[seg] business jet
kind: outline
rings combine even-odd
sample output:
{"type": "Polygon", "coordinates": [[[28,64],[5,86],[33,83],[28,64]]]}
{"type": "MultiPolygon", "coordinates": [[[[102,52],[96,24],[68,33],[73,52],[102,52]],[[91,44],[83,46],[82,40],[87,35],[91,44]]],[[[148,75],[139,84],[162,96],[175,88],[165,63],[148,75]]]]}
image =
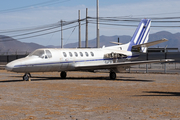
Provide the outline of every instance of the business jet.
{"type": "Polygon", "coordinates": [[[126,44],[124,44],[113,42],[114,43],[118,45],[108,47],[96,48],[74,48],[70,49],[66,48],[48,48],[38,49],[33,52],[27,56],[27,57],[15,60],[11,62],[6,65],[6,70],[19,73],[25,73],[24,77],[23,75],[23,80],[28,81],[31,77],[30,73],[37,72],[61,72],[60,74],[61,78],[65,79],[67,75],[66,72],[69,71],[92,71],[102,69],[107,69],[111,72],[109,73],[110,79],[116,79],[116,73],[121,72],[133,65],[164,62],[173,61],[170,59],[158,60],[136,61],[130,61],[139,57],[140,53],[144,53],[147,51],[147,47],[167,41],[167,39],[162,39],[157,41],[146,43],[148,42],[150,29],[151,21],[150,19],[142,19],[137,28],[130,42],[126,44]]]}

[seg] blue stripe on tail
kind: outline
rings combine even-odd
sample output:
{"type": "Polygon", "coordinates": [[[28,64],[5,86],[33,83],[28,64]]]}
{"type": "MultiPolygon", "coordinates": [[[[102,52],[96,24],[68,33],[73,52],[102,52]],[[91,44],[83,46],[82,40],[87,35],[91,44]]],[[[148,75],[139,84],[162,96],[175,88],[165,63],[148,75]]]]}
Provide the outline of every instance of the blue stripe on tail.
{"type": "Polygon", "coordinates": [[[135,32],[131,40],[127,50],[130,51],[131,51],[132,47],[132,46],[141,44],[146,43],[147,43],[149,35],[150,28],[151,22],[151,20],[149,19],[142,19],[139,25],[138,26],[138,27],[135,32]]]}

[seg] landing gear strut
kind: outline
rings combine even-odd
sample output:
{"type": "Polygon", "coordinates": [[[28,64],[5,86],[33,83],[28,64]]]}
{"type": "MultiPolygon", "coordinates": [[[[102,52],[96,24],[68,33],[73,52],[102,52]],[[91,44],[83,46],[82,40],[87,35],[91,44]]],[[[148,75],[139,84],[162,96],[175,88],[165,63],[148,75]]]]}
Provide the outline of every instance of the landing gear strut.
{"type": "Polygon", "coordinates": [[[110,79],[115,80],[116,78],[116,73],[114,71],[110,71],[110,74],[109,75],[110,79]]]}
{"type": "Polygon", "coordinates": [[[23,75],[23,80],[25,81],[29,81],[30,80],[31,74],[29,73],[25,73],[24,77],[23,75]]]}
{"type": "Polygon", "coordinates": [[[66,79],[67,73],[64,71],[62,71],[60,75],[62,79],[66,79]]]}

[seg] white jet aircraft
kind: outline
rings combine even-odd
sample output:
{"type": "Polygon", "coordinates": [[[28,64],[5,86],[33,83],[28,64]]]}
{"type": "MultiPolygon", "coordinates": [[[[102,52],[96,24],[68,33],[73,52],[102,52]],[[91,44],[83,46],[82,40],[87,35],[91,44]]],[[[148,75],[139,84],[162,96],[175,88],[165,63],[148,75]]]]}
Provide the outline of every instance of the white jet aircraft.
{"type": "Polygon", "coordinates": [[[130,42],[126,44],[115,43],[119,45],[109,47],[95,48],[76,48],[68,49],[62,48],[64,49],[58,48],[48,48],[38,49],[33,52],[27,56],[27,57],[15,60],[11,62],[6,65],[6,70],[19,73],[25,73],[24,77],[23,75],[23,80],[29,80],[30,74],[30,73],[35,72],[61,72],[60,76],[64,79],[67,77],[66,71],[92,71],[102,69],[106,69],[110,70],[110,79],[116,79],[116,73],[119,72],[126,70],[128,68],[133,65],[153,63],[164,62],[171,61],[171,59],[158,60],[136,61],[130,61],[133,59],[137,59],[141,52],[145,53],[147,51],[147,47],[167,41],[168,40],[164,39],[148,43],[150,28],[151,20],[149,19],[142,19],[135,32],[130,42]]]}

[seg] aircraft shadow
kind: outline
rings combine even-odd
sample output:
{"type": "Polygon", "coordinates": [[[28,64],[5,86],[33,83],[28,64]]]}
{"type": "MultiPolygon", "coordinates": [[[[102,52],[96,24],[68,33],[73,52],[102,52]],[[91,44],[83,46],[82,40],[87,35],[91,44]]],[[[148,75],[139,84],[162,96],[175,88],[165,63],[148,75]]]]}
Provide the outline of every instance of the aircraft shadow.
{"type": "Polygon", "coordinates": [[[168,97],[175,96],[180,96],[180,92],[169,92],[155,91],[145,91],[142,93],[149,93],[149,95],[138,95],[141,96],[170,96],[168,97]]]}
{"type": "Polygon", "coordinates": [[[23,80],[3,80],[5,81],[0,81],[0,83],[4,83],[17,82],[23,82],[23,80]]]}
{"type": "Polygon", "coordinates": [[[118,81],[125,81],[138,82],[154,82],[154,80],[144,80],[132,79],[115,79],[118,81]]]}
{"type": "MultiPolygon", "coordinates": [[[[132,79],[128,79],[131,77],[120,77],[119,79],[119,76],[116,80],[112,80],[108,77],[68,77],[65,79],[63,79],[59,77],[44,77],[32,76],[31,79],[31,81],[38,81],[53,80],[99,80],[114,81],[124,81],[139,82],[154,82],[154,80],[144,80],[132,79]]],[[[6,80],[4,81],[0,81],[0,83],[7,82],[21,82],[24,80],[6,80]]],[[[9,76],[12,77],[20,78],[22,79],[22,76],[9,76]]]]}

